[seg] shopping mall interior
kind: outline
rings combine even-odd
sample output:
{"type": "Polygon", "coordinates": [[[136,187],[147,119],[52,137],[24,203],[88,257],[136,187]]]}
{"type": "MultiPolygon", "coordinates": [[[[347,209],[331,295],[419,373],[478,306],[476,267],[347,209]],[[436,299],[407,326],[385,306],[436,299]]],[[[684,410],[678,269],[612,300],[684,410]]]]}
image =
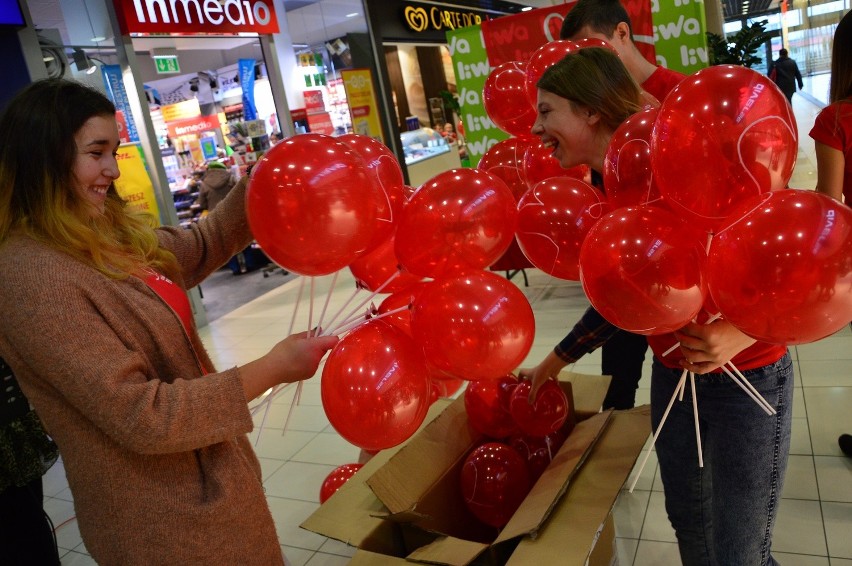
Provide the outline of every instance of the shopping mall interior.
{"type": "MultiPolygon", "coordinates": [[[[282,28],[271,43],[256,33],[215,37],[145,34],[126,38],[144,94],[147,115],[139,128],[150,128],[163,163],[153,164],[167,185],[168,203],[158,194],[164,221],[187,224],[201,216],[191,179],[195,170],[232,152],[257,157],[270,146],[272,135],[311,131],[334,135],[355,130],[340,72],[369,63],[371,25],[362,0],[275,0],[282,28]],[[260,129],[237,144],[220,125],[188,133],[179,128],[202,116],[222,114],[221,124],[244,121],[241,61],[249,61],[260,129]],[[178,67],[162,72],[154,56],[172,57],[178,67]]],[[[852,461],[838,449],[837,436],[852,431],[852,330],[848,325],[834,335],[814,343],[790,347],[796,372],[791,455],[774,537],[773,555],[781,564],[801,566],[852,566],[852,461]]],[[[300,388],[289,386],[270,403],[271,411],[255,414],[255,429],[250,438],[261,461],[265,491],[284,554],[291,566],[340,566],[349,563],[355,548],[299,527],[318,507],[321,482],[335,467],[363,459],[363,453],[335,431],[323,410],[320,389],[320,372],[300,388]]],[[[211,316],[202,313],[200,334],[215,364],[221,368],[244,364],[267,353],[291,327],[303,331],[313,323],[303,303],[304,278],[277,268],[260,254],[220,270],[197,291],[196,308],[211,309],[211,316]]],[[[831,37],[841,16],[850,10],[850,0],[722,0],[719,5],[725,33],[733,34],[755,20],[766,20],[770,34],[757,52],[762,60],[753,67],[761,73],[785,46],[801,68],[805,87],[792,98],[799,134],[798,156],[790,187],[812,190],[816,184],[816,156],[808,134],[820,109],[826,105],[831,37]]],[[[122,38],[116,38],[104,0],[22,0],[34,29],[47,75],[101,83],[100,67],[122,64],[122,38]]],[[[446,43],[389,40],[382,60],[393,61],[391,121],[403,132],[408,117],[430,132],[458,119],[439,91],[456,94],[456,79],[446,43]],[[431,77],[436,77],[441,87],[428,91],[431,77]]],[[[676,540],[665,511],[659,469],[650,439],[641,455],[650,454],[646,468],[634,470],[618,496],[613,512],[618,565],[651,566],[680,564],[676,540]],[[635,491],[626,489],[638,477],[635,491]]],[[[536,320],[535,342],[522,366],[536,364],[563,336],[590,304],[579,284],[529,269],[511,279],[530,301],[536,320]]],[[[55,526],[63,566],[94,566],[78,530],[72,497],[61,461],[44,476],[45,508],[55,526]]],[[[330,277],[316,278],[316,295],[328,300],[329,313],[345,306],[356,284],[346,269],[333,284],[330,277]]],[[[408,176],[421,182],[434,171],[418,172],[417,162],[437,165],[438,158],[405,155],[408,176]]],[[[455,140],[440,157],[442,169],[460,166],[464,148],[455,140]]],[[[567,368],[577,373],[601,374],[599,351],[567,368]]],[[[636,404],[650,401],[650,361],[647,357],[636,404]]],[[[562,3],[540,0],[521,4],[536,8],[562,3]]]]}

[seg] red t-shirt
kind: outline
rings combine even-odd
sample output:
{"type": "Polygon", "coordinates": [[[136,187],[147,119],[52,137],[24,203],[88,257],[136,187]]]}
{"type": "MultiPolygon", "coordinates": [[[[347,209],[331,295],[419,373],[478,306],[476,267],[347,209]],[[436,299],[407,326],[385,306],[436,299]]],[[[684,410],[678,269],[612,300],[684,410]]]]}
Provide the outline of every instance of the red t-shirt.
{"type": "Polygon", "coordinates": [[[845,166],[842,189],[846,205],[852,206],[852,98],[848,98],[828,106],[821,111],[816,118],[814,125],[809,134],[814,140],[844,153],[845,166]]]}
{"type": "Polygon", "coordinates": [[[682,80],[687,76],[673,70],[664,67],[658,66],[656,70],[642,83],[641,87],[656,98],[662,103],[671,90],[682,80]]]}
{"type": "MultiPolygon", "coordinates": [[[[143,277],[143,281],[175,312],[179,319],[187,335],[191,337],[192,327],[192,312],[189,300],[184,290],[169,279],[163,275],[152,271],[146,271],[143,277]]],[[[205,375],[208,372],[199,358],[198,361],[200,368],[205,375]]]]}
{"type": "MultiPolygon", "coordinates": [[[[758,368],[775,362],[785,354],[787,346],[761,342],[757,342],[738,354],[730,361],[740,370],[746,370],[758,368]]],[[[678,342],[673,334],[648,336],[648,343],[657,358],[666,366],[672,368],[681,368],[680,362],[684,357],[679,347],[663,358],[662,354],[678,342]]],[[[711,373],[722,373],[721,368],[711,373]]]]}

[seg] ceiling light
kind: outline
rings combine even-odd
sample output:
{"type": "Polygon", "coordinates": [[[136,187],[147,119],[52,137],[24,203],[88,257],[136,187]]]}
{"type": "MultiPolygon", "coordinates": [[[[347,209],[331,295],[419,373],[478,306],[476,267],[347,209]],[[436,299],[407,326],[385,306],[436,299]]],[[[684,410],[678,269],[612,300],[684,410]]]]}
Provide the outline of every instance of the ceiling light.
{"type": "Polygon", "coordinates": [[[96,43],[101,42],[106,40],[106,37],[104,36],[95,36],[89,39],[91,41],[96,43]]]}
{"type": "Polygon", "coordinates": [[[359,14],[358,12],[354,12],[346,15],[346,18],[350,18],[358,16],[359,14]]]}
{"type": "Polygon", "coordinates": [[[528,6],[521,8],[521,12],[531,11],[533,8],[529,6],[528,6]]]}

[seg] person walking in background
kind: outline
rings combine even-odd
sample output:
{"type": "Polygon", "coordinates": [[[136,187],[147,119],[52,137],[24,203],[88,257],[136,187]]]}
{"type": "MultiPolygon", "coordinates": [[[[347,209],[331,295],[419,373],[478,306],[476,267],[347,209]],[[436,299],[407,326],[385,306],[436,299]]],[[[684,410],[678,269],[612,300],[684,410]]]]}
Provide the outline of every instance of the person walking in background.
{"type": "MultiPolygon", "coordinates": [[[[635,405],[636,390],[641,379],[648,343],[646,337],[619,329],[604,319],[593,307],[589,307],[567,336],[535,367],[520,369],[520,376],[534,379],[532,383],[538,383],[537,376],[554,377],[567,365],[576,361],[584,355],[602,346],[602,373],[612,377],[602,408],[628,409],[635,405]]],[[[651,63],[640,53],[633,41],[631,24],[626,10],[618,0],[579,0],[565,17],[560,34],[561,39],[577,40],[591,38],[604,40],[614,48],[633,79],[647,92],[661,101],[686,75],[651,63]]],[[[601,176],[593,171],[593,184],[601,187],[601,176]]],[[[535,396],[537,387],[530,393],[535,396]]]]}
{"type": "Polygon", "coordinates": [[[803,87],[803,80],[796,61],[789,57],[787,49],[782,48],[779,52],[779,58],[771,64],[769,71],[769,75],[780,89],[785,95],[791,104],[793,95],[796,91],[797,84],[800,91],[803,87]]]}
{"type": "Polygon", "coordinates": [[[198,203],[202,211],[211,211],[223,200],[236,184],[236,179],[233,174],[224,164],[219,161],[211,161],[207,166],[207,170],[203,176],[200,185],[198,203]]]}
{"type": "MultiPolygon", "coordinates": [[[[810,133],[815,142],[815,149],[817,160],[817,182],[816,191],[845,202],[846,206],[852,206],[852,12],[847,12],[836,28],[833,40],[829,94],[829,105],[820,112],[810,133]]],[[[838,440],[839,446],[846,456],[852,457],[852,434],[842,434],[838,440]]]]}
{"type": "Polygon", "coordinates": [[[312,377],[323,355],[337,343],[337,337],[290,336],[275,344],[267,354],[247,364],[217,372],[197,332],[186,293],[252,240],[244,206],[248,178],[243,178],[205,220],[187,227],[153,227],[153,217],[130,211],[116,190],[118,134],[114,105],[105,95],[75,81],[48,79],[31,84],[14,97],[0,119],[0,321],[0,356],[7,362],[61,454],[72,495],[80,533],[90,555],[101,566],[146,566],[154,564],[234,564],[264,566],[284,564],[281,548],[262,485],[261,468],[247,436],[254,424],[247,403],[275,385],[312,377]]]}
{"type": "MultiPolygon", "coordinates": [[[[655,447],[664,488],[666,510],[677,537],[683,566],[760,566],[777,564],[771,554],[771,541],[788,459],[792,422],[793,370],[791,358],[785,346],[754,341],[722,318],[705,325],[691,323],[673,333],[647,337],[655,356],[652,369],[651,414],[653,429],[657,429],[684,370],[699,374],[695,382],[704,453],[704,468],[698,467],[692,402],[688,399],[671,407],[665,428],[660,431],[655,447]],[[737,366],[777,413],[772,416],[762,412],[719,368],[729,361],[737,366]],[[663,357],[670,345],[677,342],[681,347],[663,357]]],[[[570,54],[544,72],[538,83],[537,118],[532,130],[565,169],[585,163],[600,173],[606,150],[618,125],[642,107],[641,91],[617,56],[607,48],[585,48],[570,54]]],[[[542,382],[549,376],[541,374],[533,378],[542,382]]]]}

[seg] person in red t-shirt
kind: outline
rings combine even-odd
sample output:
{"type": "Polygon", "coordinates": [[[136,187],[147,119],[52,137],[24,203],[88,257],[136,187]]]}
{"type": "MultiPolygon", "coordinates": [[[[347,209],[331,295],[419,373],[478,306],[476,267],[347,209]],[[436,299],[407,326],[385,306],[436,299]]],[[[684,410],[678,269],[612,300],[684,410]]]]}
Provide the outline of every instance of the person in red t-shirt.
{"type": "MultiPolygon", "coordinates": [[[[829,99],[830,105],[823,109],[817,117],[810,135],[815,141],[818,180],[816,190],[838,200],[845,200],[846,206],[852,206],[852,12],[848,12],[841,20],[835,31],[833,42],[829,99]]],[[[852,434],[842,434],[838,441],[841,449],[846,456],[852,457],[852,434]]]]}
{"type": "MultiPolygon", "coordinates": [[[[618,329],[603,318],[594,308],[590,307],[568,335],[534,368],[520,370],[521,375],[530,378],[540,375],[555,377],[563,367],[602,346],[602,374],[613,376],[603,404],[604,408],[626,409],[633,407],[648,345],[646,337],[618,329]]],[[[651,63],[640,52],[633,41],[630,19],[625,9],[618,0],[579,0],[566,15],[560,33],[562,39],[576,40],[593,38],[605,41],[611,45],[634,80],[647,92],[662,102],[668,94],[686,75],[651,63]]]]}
{"type": "MultiPolygon", "coordinates": [[[[771,555],[771,541],[789,453],[792,419],[793,373],[791,357],[784,346],[755,341],[721,318],[709,324],[690,323],[673,333],[648,340],[654,353],[651,392],[651,418],[654,429],[659,431],[655,446],[664,488],[666,509],[677,538],[683,566],[719,564],[777,565],[771,555]],[[720,368],[731,361],[773,409],[761,410],[720,368]],[[692,391],[687,387],[682,402],[670,404],[687,371],[697,373],[692,391]],[[699,467],[693,408],[693,390],[696,400],[703,451],[703,467],[699,467]],[[660,429],[664,413],[668,416],[664,428],[660,429]],[[679,343],[671,355],[665,350],[679,343]]],[[[619,125],[642,106],[640,89],[618,57],[606,48],[588,48],[571,53],[545,71],[538,83],[537,118],[532,130],[565,169],[585,163],[600,173],[607,147],[619,125]]],[[[533,378],[536,389],[550,376],[540,373],[533,378]]]]}

